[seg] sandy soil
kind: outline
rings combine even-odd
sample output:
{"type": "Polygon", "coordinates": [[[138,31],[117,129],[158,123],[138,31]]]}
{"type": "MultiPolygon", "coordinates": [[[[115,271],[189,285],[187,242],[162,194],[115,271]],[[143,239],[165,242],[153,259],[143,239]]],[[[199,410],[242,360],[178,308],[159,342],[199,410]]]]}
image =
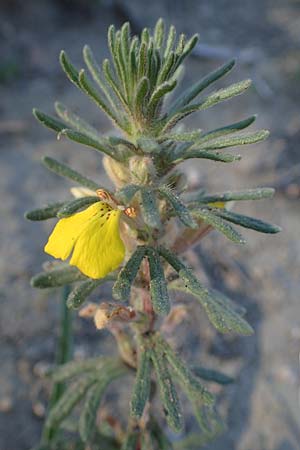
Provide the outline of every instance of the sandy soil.
{"type": "MultiPolygon", "coordinates": [[[[185,166],[190,179],[197,177],[213,191],[232,188],[277,185],[279,189],[274,201],[262,201],[239,206],[239,211],[275,222],[284,229],[279,236],[267,236],[244,231],[248,245],[238,248],[215,233],[205,239],[199,250],[200,265],[207,282],[227,293],[247,307],[249,320],[256,330],[255,336],[248,338],[225,338],[213,332],[199,310],[195,308],[195,317],[180,326],[181,344],[177,346],[189,359],[194,351],[201,362],[236,376],[238,381],[221,393],[221,408],[227,416],[228,432],[209,446],[209,450],[297,450],[300,446],[299,399],[299,353],[300,343],[299,264],[300,260],[298,174],[300,160],[297,145],[300,129],[299,101],[300,53],[300,5],[298,1],[258,0],[243,2],[238,0],[190,1],[151,0],[151,11],[141,2],[134,0],[126,3],[126,10],[136,25],[152,26],[158,16],[162,16],[185,32],[199,32],[203,43],[224,48],[218,50],[218,54],[240,54],[240,62],[227,83],[249,76],[254,78],[256,87],[244,96],[198,115],[192,124],[205,129],[214,128],[254,113],[259,113],[256,128],[269,128],[273,134],[264,144],[242,148],[243,161],[230,167],[211,163],[199,163],[185,166]],[[254,61],[245,61],[250,54],[255,56],[254,61]]],[[[0,181],[1,191],[1,240],[0,277],[1,281],[0,354],[0,450],[27,450],[38,440],[47,398],[47,385],[41,376],[44,367],[53,361],[58,312],[58,291],[41,292],[30,288],[29,280],[45,260],[42,248],[52,223],[27,223],[23,218],[23,211],[68,196],[68,183],[47,172],[39,162],[42,155],[50,155],[64,161],[104,183],[105,179],[98,154],[65,141],[56,141],[55,136],[35,122],[31,114],[32,106],[52,113],[52,102],[57,99],[78,111],[105,133],[111,124],[66,80],[56,59],[61,48],[65,48],[76,63],[81,64],[81,48],[86,42],[96,51],[99,58],[106,56],[105,33],[109,23],[120,24],[124,17],[109,6],[110,2],[87,9],[83,2],[64,1],[64,7],[55,1],[21,3],[16,0],[0,4],[0,127],[1,149],[0,181]]],[[[76,319],[76,355],[93,354],[99,345],[99,336],[87,322],[76,319]]],[[[221,63],[222,58],[190,58],[185,83],[198,78],[221,63]]],[[[112,338],[104,333],[101,337],[101,348],[108,353],[113,345],[112,338]]]]}

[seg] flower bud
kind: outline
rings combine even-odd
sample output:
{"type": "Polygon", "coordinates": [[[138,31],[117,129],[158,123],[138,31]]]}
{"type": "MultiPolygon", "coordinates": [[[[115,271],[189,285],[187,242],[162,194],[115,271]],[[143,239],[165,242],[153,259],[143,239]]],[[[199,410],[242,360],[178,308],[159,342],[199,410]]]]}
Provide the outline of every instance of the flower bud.
{"type": "Polygon", "coordinates": [[[121,188],[125,185],[130,183],[131,176],[130,175],[130,170],[123,164],[115,160],[108,156],[103,157],[103,165],[108,176],[113,182],[117,188],[121,188]]]}
{"type": "Polygon", "coordinates": [[[156,174],[155,168],[151,157],[145,156],[135,156],[129,159],[129,166],[131,178],[133,184],[146,184],[155,178],[156,174]]]}

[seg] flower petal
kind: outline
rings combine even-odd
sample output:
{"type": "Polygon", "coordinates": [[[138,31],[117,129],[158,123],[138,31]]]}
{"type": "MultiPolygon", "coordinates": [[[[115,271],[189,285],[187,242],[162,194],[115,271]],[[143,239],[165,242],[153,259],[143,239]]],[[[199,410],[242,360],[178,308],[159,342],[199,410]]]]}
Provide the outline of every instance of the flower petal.
{"type": "Polygon", "coordinates": [[[121,211],[117,210],[112,210],[102,214],[97,214],[86,226],[76,241],[73,254],[71,259],[70,264],[78,267],[80,271],[87,276],[95,279],[104,277],[110,272],[114,271],[123,261],[125,254],[125,247],[123,242],[120,237],[119,226],[119,222],[121,211]]]}
{"type": "Polygon", "coordinates": [[[67,259],[71,252],[77,239],[88,223],[103,211],[103,214],[111,210],[110,206],[102,202],[97,202],[83,211],[66,218],[59,220],[51,234],[45,247],[44,251],[56,258],[59,258],[63,260],[67,259]]]}

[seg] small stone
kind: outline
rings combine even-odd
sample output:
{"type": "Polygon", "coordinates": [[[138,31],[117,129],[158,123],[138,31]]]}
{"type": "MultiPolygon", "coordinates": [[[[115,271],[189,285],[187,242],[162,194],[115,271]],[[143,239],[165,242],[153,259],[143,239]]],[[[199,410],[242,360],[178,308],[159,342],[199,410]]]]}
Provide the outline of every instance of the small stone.
{"type": "Polygon", "coordinates": [[[0,412],[7,413],[11,411],[13,407],[13,402],[11,397],[2,397],[0,400],[0,412]]]}
{"type": "Polygon", "coordinates": [[[290,366],[286,365],[282,365],[276,369],[274,375],[275,379],[280,382],[282,383],[286,383],[292,385],[296,385],[297,383],[297,376],[295,372],[290,366]]]}
{"type": "Polygon", "coordinates": [[[37,402],[32,405],[32,407],[33,413],[38,417],[42,418],[45,417],[46,409],[44,405],[40,402],[37,402]]]}
{"type": "Polygon", "coordinates": [[[45,377],[48,372],[50,368],[50,364],[44,361],[39,361],[34,365],[33,370],[34,375],[35,375],[41,378],[45,377]]]}

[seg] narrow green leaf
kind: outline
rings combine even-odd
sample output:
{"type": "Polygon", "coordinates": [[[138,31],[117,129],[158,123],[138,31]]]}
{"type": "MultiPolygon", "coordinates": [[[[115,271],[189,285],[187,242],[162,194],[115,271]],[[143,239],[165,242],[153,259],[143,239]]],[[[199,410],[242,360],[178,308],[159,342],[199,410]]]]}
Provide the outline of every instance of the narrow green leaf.
{"type": "Polygon", "coordinates": [[[159,229],[161,226],[160,214],[158,210],[155,194],[151,188],[146,188],[142,187],[140,191],[141,197],[141,210],[143,218],[146,224],[150,227],[159,229]]]}
{"type": "Polygon", "coordinates": [[[109,145],[109,144],[102,141],[97,140],[77,131],[69,129],[66,129],[61,132],[61,134],[65,135],[70,139],[75,142],[91,147],[115,159],[120,160],[119,156],[109,145]]]}
{"type": "Polygon", "coordinates": [[[215,208],[212,209],[213,213],[219,216],[228,221],[243,227],[246,228],[252,229],[259,232],[264,233],[269,233],[273,234],[281,231],[281,228],[279,226],[262,221],[262,220],[243,215],[230,211],[222,209],[215,208]]]}
{"type": "Polygon", "coordinates": [[[78,309],[86,300],[89,295],[99,286],[103,284],[108,281],[112,281],[116,278],[110,275],[103,278],[95,280],[90,279],[83,282],[76,286],[71,292],[68,297],[67,302],[67,306],[72,309],[78,309]]]}
{"type": "Polygon", "coordinates": [[[155,249],[147,248],[147,255],[149,263],[150,277],[150,288],[151,300],[153,308],[156,313],[160,315],[167,315],[170,311],[170,302],[163,268],[161,264],[159,256],[155,249]]]}
{"type": "Polygon", "coordinates": [[[127,67],[128,65],[128,61],[130,45],[130,26],[129,22],[125,22],[122,26],[121,31],[121,49],[124,62],[127,67]]]}
{"type": "Polygon", "coordinates": [[[181,95],[171,107],[171,110],[174,111],[186,105],[199,95],[203,90],[222,77],[231,71],[235,64],[235,60],[232,60],[218,68],[193,85],[181,95]]]}
{"type": "Polygon", "coordinates": [[[173,51],[171,51],[165,59],[159,71],[157,78],[157,84],[161,84],[163,82],[167,81],[169,77],[172,72],[173,64],[174,66],[175,56],[173,51]]]}
{"type": "Polygon", "coordinates": [[[106,80],[108,84],[111,88],[117,97],[120,101],[126,111],[129,112],[127,101],[124,96],[123,91],[120,86],[118,82],[115,78],[112,72],[110,61],[108,59],[104,59],[102,65],[103,72],[106,80]]]}
{"type": "Polygon", "coordinates": [[[164,58],[167,58],[169,54],[172,50],[175,42],[176,36],[176,30],[174,26],[172,24],[169,29],[169,31],[167,39],[166,46],[164,54],[164,58]]]}
{"type": "Polygon", "coordinates": [[[34,108],[33,110],[33,114],[36,119],[43,125],[48,128],[52,129],[58,133],[65,129],[66,127],[65,123],[42,112],[34,108]]]}
{"type": "Polygon", "coordinates": [[[122,25],[120,36],[120,41],[116,43],[116,50],[119,62],[121,69],[124,91],[126,94],[127,103],[129,103],[131,83],[129,79],[129,61],[130,39],[130,26],[128,21],[122,25]]]}
{"type": "Polygon", "coordinates": [[[157,107],[164,96],[168,93],[172,91],[173,91],[177,84],[176,80],[172,81],[174,82],[169,82],[165,81],[154,90],[150,98],[149,102],[147,106],[147,111],[149,116],[152,117],[156,112],[157,107]]]}
{"type": "MultiPolygon", "coordinates": [[[[232,162],[241,160],[241,156],[239,155],[226,154],[221,152],[211,152],[204,150],[199,150],[196,149],[192,150],[184,151],[182,155],[175,155],[175,159],[170,161],[174,163],[174,164],[178,164],[184,160],[193,159],[206,159],[218,162],[230,163],[232,162]]],[[[170,155],[171,157],[172,159],[172,155],[170,155]]]]}
{"type": "Polygon", "coordinates": [[[214,139],[204,143],[201,143],[201,139],[196,145],[201,150],[210,150],[221,149],[236,146],[256,143],[265,140],[269,135],[269,131],[265,130],[261,130],[259,131],[250,133],[242,135],[236,136],[225,136],[214,139]]]}
{"type": "Polygon", "coordinates": [[[184,111],[189,113],[198,110],[203,110],[213,106],[221,102],[233,97],[241,94],[250,87],[252,83],[250,79],[246,79],[246,80],[233,84],[227,87],[214,92],[203,99],[203,101],[198,104],[187,106],[184,111]]]}
{"type": "Polygon", "coordinates": [[[185,268],[185,266],[178,258],[175,254],[175,253],[168,249],[162,246],[161,245],[158,249],[159,254],[174,268],[176,272],[179,272],[180,270],[185,268]]]}
{"type": "Polygon", "coordinates": [[[141,36],[141,41],[147,44],[149,43],[150,37],[150,32],[148,28],[144,28],[142,31],[141,36]]]}
{"type": "Polygon", "coordinates": [[[137,185],[132,184],[124,187],[117,191],[116,195],[117,199],[124,203],[125,204],[129,204],[136,193],[139,191],[140,187],[141,186],[137,185]]]}
{"type": "MultiPolygon", "coordinates": [[[[122,58],[121,49],[121,32],[122,31],[118,30],[115,35],[114,44],[112,51],[112,57],[114,68],[116,74],[116,78],[113,74],[112,77],[114,80],[115,84],[121,95],[125,98],[124,95],[125,97],[126,92],[124,88],[125,84],[124,62],[122,58]]],[[[104,70],[104,65],[103,68],[104,70]]]]}
{"type": "MultiPolygon", "coordinates": [[[[139,40],[136,36],[132,39],[129,52],[129,65],[128,70],[129,72],[128,79],[129,77],[131,96],[132,98],[132,95],[133,89],[137,82],[137,52],[138,44],[139,40]]],[[[130,104],[132,104],[131,101],[130,104]]]]}
{"type": "Polygon", "coordinates": [[[198,298],[205,310],[211,322],[217,330],[223,333],[235,332],[242,335],[249,335],[253,333],[253,330],[249,324],[238,314],[234,310],[227,301],[222,301],[221,297],[216,295],[212,292],[202,286],[191,270],[187,269],[185,265],[181,262],[175,254],[171,251],[162,246],[160,246],[158,250],[162,257],[178,272],[181,279],[183,280],[186,290],[198,298]]]}
{"type": "Polygon", "coordinates": [[[181,33],[179,37],[177,45],[175,51],[175,55],[178,57],[180,57],[184,49],[184,48],[186,41],[186,35],[182,33],[181,33]]]}
{"type": "Polygon", "coordinates": [[[96,105],[106,113],[114,123],[116,125],[120,128],[123,129],[123,125],[119,119],[119,118],[110,108],[102,97],[99,91],[96,90],[92,85],[85,74],[85,71],[82,69],[79,73],[79,81],[81,89],[94,101],[96,105]]]}
{"type": "Polygon", "coordinates": [[[88,196],[84,197],[78,198],[66,203],[61,207],[57,213],[57,217],[59,218],[63,218],[68,217],[72,215],[81,209],[100,201],[99,197],[95,196],[88,196]]]}
{"type": "Polygon", "coordinates": [[[189,41],[185,44],[182,52],[178,59],[177,60],[174,69],[175,70],[182,64],[184,60],[192,51],[196,45],[198,41],[199,37],[198,34],[195,34],[195,35],[191,37],[189,41]]]}
{"type": "Polygon", "coordinates": [[[183,418],[180,405],[174,385],[171,377],[164,357],[157,349],[153,349],[151,353],[151,357],[155,370],[160,392],[160,396],[163,406],[168,424],[176,432],[182,431],[183,426],[183,418]]]}
{"type": "Polygon", "coordinates": [[[229,306],[227,302],[220,303],[220,297],[215,298],[213,294],[203,287],[196,278],[191,270],[184,268],[179,271],[179,275],[182,279],[186,286],[187,290],[197,297],[207,313],[209,319],[216,329],[221,332],[224,333],[234,332],[241,335],[249,335],[253,334],[253,330],[251,326],[229,306]]]}
{"type": "Polygon", "coordinates": [[[57,403],[53,407],[50,411],[45,424],[46,429],[54,428],[58,428],[64,419],[70,414],[73,409],[80,401],[84,396],[90,387],[96,382],[96,378],[97,374],[94,373],[78,380],[68,387],[57,403]]]}
{"type": "Polygon", "coordinates": [[[138,79],[141,79],[146,74],[147,58],[147,50],[148,46],[146,42],[142,42],[140,46],[140,47],[137,60],[138,68],[138,79]]]}
{"type": "Polygon", "coordinates": [[[155,139],[153,139],[146,137],[141,137],[137,139],[137,144],[138,146],[143,152],[148,153],[159,153],[161,149],[161,147],[157,142],[155,139]]]}
{"type": "Polygon", "coordinates": [[[135,153],[136,151],[136,147],[133,143],[126,139],[116,136],[108,136],[107,139],[110,145],[114,147],[115,146],[120,146],[127,147],[128,150],[135,153]]]}
{"type": "Polygon", "coordinates": [[[214,406],[214,405],[207,406],[203,406],[202,402],[198,398],[193,396],[191,393],[186,393],[193,407],[195,416],[200,427],[202,431],[203,441],[201,439],[200,442],[204,444],[211,440],[216,438],[216,436],[225,431],[225,426],[214,406]]]}
{"type": "Polygon", "coordinates": [[[72,83],[76,85],[76,86],[80,88],[79,78],[79,74],[77,69],[73,65],[68,58],[64,50],[63,49],[60,53],[60,63],[64,71],[72,83]]]}
{"type": "Polygon", "coordinates": [[[114,56],[114,52],[116,36],[115,26],[114,25],[110,25],[108,29],[107,42],[108,40],[108,46],[111,53],[112,59],[114,56]]]}
{"type": "Polygon", "coordinates": [[[55,102],[55,109],[58,116],[65,122],[77,131],[82,133],[97,140],[103,139],[96,129],[90,125],[83,119],[78,116],[74,113],[67,109],[63,104],[59,102],[55,102]]]}
{"type": "Polygon", "coordinates": [[[209,224],[214,228],[223,234],[229,239],[234,242],[240,244],[245,244],[244,238],[237,231],[218,215],[216,211],[212,212],[206,209],[197,208],[197,209],[191,210],[191,214],[196,218],[200,219],[209,224]]]}
{"type": "Polygon", "coordinates": [[[133,417],[138,419],[142,416],[146,403],[148,400],[150,392],[151,378],[151,373],[150,350],[140,347],[138,360],[137,367],[136,377],[132,393],[130,408],[131,414],[133,417]]]}
{"type": "Polygon", "coordinates": [[[50,157],[45,156],[42,160],[43,164],[50,170],[59,175],[65,177],[82,185],[90,189],[95,191],[99,188],[99,184],[85,177],[65,164],[58,161],[50,157]]]}
{"type": "Polygon", "coordinates": [[[104,357],[103,356],[95,358],[95,357],[77,361],[78,360],[73,360],[57,367],[52,371],[50,373],[51,380],[56,383],[64,382],[83,373],[92,371],[95,373],[100,372],[102,368],[111,362],[116,360],[114,358],[104,357]]]}
{"type": "Polygon", "coordinates": [[[101,372],[100,378],[98,382],[91,387],[88,393],[80,415],[79,424],[79,430],[80,436],[83,442],[87,442],[88,440],[92,438],[96,430],[96,422],[98,410],[103,396],[108,386],[112,381],[126,373],[126,370],[124,366],[119,364],[111,367],[109,366],[104,366],[101,372]],[[106,372],[105,378],[103,378],[103,373],[106,372]]]}
{"type": "Polygon", "coordinates": [[[227,305],[230,309],[234,310],[237,314],[243,317],[246,314],[247,310],[242,306],[234,301],[230,299],[225,295],[219,291],[214,289],[210,289],[210,291],[214,297],[214,298],[219,304],[223,305],[223,304],[227,305]]]}
{"type": "Polygon", "coordinates": [[[174,133],[166,134],[160,137],[158,140],[162,142],[167,140],[177,142],[193,142],[196,140],[198,140],[202,132],[202,130],[198,130],[190,132],[174,133]]]}
{"type": "Polygon", "coordinates": [[[99,65],[97,63],[93,53],[90,47],[86,45],[85,45],[83,49],[83,57],[86,64],[91,74],[93,79],[103,92],[106,98],[114,111],[117,111],[117,105],[105,83],[102,78],[101,70],[99,65]]]}
{"type": "Polygon", "coordinates": [[[87,279],[76,267],[67,265],[61,268],[57,269],[53,269],[46,272],[42,272],[32,277],[30,282],[32,287],[40,288],[40,289],[56,287],[64,286],[64,285],[83,280],[87,279]]]}
{"type": "Polygon", "coordinates": [[[165,197],[169,203],[172,207],[175,213],[182,223],[188,227],[196,229],[198,226],[197,222],[193,219],[189,211],[186,206],[182,203],[178,196],[168,187],[168,186],[164,185],[160,187],[159,186],[159,191],[163,197],[165,197]]]}
{"type": "Polygon", "coordinates": [[[204,380],[213,382],[217,383],[221,385],[225,385],[234,383],[235,379],[221,372],[212,369],[208,369],[200,366],[192,366],[191,369],[195,376],[196,376],[204,380]]]}
{"type": "Polygon", "coordinates": [[[150,83],[148,78],[144,76],[140,80],[137,86],[134,101],[134,105],[135,111],[139,114],[143,113],[143,109],[145,102],[146,97],[147,99],[148,90],[149,92],[150,83]]]}
{"type": "Polygon", "coordinates": [[[218,90],[204,98],[200,103],[196,104],[188,105],[176,111],[172,109],[173,113],[171,112],[167,119],[165,124],[162,129],[162,133],[166,132],[172,128],[181,120],[196,111],[204,110],[217,104],[228,99],[241,94],[251,86],[251,80],[244,80],[244,81],[230,85],[229,87],[218,90]]]}
{"type": "Polygon", "coordinates": [[[202,135],[199,140],[196,141],[194,145],[196,145],[201,144],[219,137],[234,133],[244,129],[250,126],[256,119],[256,115],[254,115],[241,121],[231,124],[227,126],[215,129],[208,132],[202,135]]]}
{"type": "Polygon", "coordinates": [[[118,30],[116,34],[115,44],[114,51],[114,57],[113,59],[118,80],[118,85],[123,85],[123,89],[122,92],[125,96],[126,94],[126,72],[125,74],[126,69],[125,62],[123,58],[122,51],[122,31],[118,30]]]}
{"type": "Polygon", "coordinates": [[[189,369],[186,364],[181,359],[173,350],[167,342],[157,333],[154,340],[159,346],[161,350],[167,359],[173,370],[180,382],[192,395],[199,396],[203,402],[205,404],[209,405],[214,403],[214,397],[199,381],[193,374],[189,369]]]}
{"type": "Polygon", "coordinates": [[[42,208],[40,208],[33,210],[25,212],[24,217],[29,220],[34,221],[39,221],[46,220],[50,218],[54,218],[56,217],[58,212],[65,204],[66,203],[55,203],[42,208]]]}
{"type": "Polygon", "coordinates": [[[254,189],[249,189],[238,191],[229,191],[221,193],[209,194],[205,194],[205,192],[200,193],[200,195],[196,195],[189,197],[189,201],[193,202],[193,201],[206,204],[207,203],[221,202],[234,201],[257,200],[268,198],[273,198],[275,191],[273,188],[256,188],[254,189]]]}
{"type": "Polygon", "coordinates": [[[163,43],[164,39],[164,35],[165,27],[164,20],[161,18],[160,17],[156,23],[154,31],[154,41],[156,48],[160,49],[163,43]]]}
{"type": "Polygon", "coordinates": [[[146,252],[146,247],[142,246],[138,246],[137,248],[125,265],[120,271],[116,282],[113,287],[113,295],[115,299],[122,301],[128,301],[130,297],[130,290],[141,264],[146,252]]]}

